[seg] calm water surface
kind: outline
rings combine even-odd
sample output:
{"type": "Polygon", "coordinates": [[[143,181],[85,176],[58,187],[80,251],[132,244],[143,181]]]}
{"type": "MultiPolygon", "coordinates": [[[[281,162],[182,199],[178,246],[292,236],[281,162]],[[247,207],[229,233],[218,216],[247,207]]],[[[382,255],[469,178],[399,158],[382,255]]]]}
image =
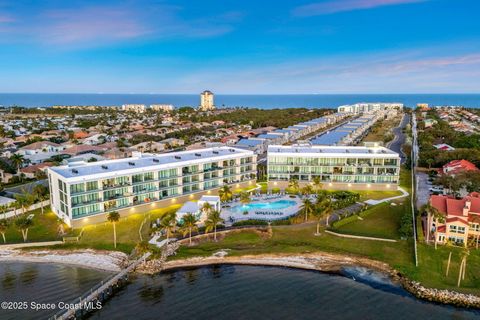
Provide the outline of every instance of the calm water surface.
{"type": "MultiPolygon", "coordinates": [[[[335,108],[341,105],[362,102],[399,102],[411,107],[419,103],[427,103],[435,105],[461,105],[467,107],[480,108],[480,94],[302,94],[280,95],[235,95],[215,94],[215,104],[219,107],[225,106],[230,107],[253,107],[269,109],[274,108],[300,107],[321,108],[335,108]]],[[[199,105],[199,94],[60,94],[56,93],[42,94],[22,94],[0,93],[0,106],[6,106],[17,105],[27,107],[43,107],[55,105],[90,105],[117,106],[130,103],[147,104],[156,104],[161,103],[172,104],[176,107],[189,106],[195,107],[199,105]]]]}
{"type": "MultiPolygon", "coordinates": [[[[243,266],[212,266],[195,269],[168,272],[153,276],[140,276],[133,278],[132,282],[104,305],[102,310],[92,314],[89,319],[176,319],[224,319],[228,320],[245,319],[389,319],[480,319],[480,312],[458,309],[419,301],[400,288],[391,285],[388,280],[368,272],[349,271],[350,278],[294,269],[267,267],[243,266]],[[357,281],[350,279],[354,274],[357,281]]],[[[46,264],[12,263],[0,263],[0,300],[34,301],[43,302],[70,301],[107,276],[107,273],[79,268],[46,264]]],[[[52,313],[13,312],[0,310],[0,319],[45,319],[52,313]]]]}

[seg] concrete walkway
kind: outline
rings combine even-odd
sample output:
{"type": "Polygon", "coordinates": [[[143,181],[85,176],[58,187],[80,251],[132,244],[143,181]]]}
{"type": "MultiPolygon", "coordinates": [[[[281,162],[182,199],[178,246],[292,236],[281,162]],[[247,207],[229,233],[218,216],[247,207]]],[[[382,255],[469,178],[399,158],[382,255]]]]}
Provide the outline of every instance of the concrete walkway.
{"type": "Polygon", "coordinates": [[[48,241],[44,242],[36,242],[28,243],[8,244],[0,245],[0,250],[5,249],[17,249],[22,248],[33,247],[52,246],[61,244],[65,243],[62,241],[48,241]]]}
{"type": "Polygon", "coordinates": [[[402,195],[392,197],[378,200],[369,199],[369,200],[364,201],[366,204],[373,205],[379,204],[385,202],[394,200],[406,197],[410,194],[402,188],[398,186],[398,190],[402,192],[402,195]]]}
{"type": "Polygon", "coordinates": [[[344,234],[337,233],[327,230],[324,231],[327,233],[336,236],[346,238],[358,239],[367,240],[379,241],[390,242],[397,242],[397,240],[391,239],[380,238],[372,237],[359,236],[344,234]]]}

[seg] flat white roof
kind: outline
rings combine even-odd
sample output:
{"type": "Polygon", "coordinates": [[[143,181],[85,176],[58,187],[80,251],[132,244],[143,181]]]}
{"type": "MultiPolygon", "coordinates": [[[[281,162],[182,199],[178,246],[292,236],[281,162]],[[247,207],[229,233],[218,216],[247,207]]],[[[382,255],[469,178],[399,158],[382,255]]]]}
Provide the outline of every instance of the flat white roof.
{"type": "Polygon", "coordinates": [[[304,157],[302,156],[317,157],[344,157],[348,156],[363,157],[384,157],[386,158],[399,157],[399,154],[391,150],[384,147],[346,146],[292,146],[270,145],[268,148],[268,155],[282,155],[297,156],[304,157]]]}
{"type": "Polygon", "coordinates": [[[224,147],[218,147],[160,154],[141,154],[136,157],[101,161],[89,163],[81,162],[74,162],[67,165],[55,167],[50,167],[49,170],[56,173],[65,178],[69,178],[80,181],[88,179],[111,177],[119,175],[140,173],[146,171],[165,169],[204,163],[211,161],[219,161],[244,156],[252,156],[255,154],[251,151],[237,148],[223,146],[224,147]]]}

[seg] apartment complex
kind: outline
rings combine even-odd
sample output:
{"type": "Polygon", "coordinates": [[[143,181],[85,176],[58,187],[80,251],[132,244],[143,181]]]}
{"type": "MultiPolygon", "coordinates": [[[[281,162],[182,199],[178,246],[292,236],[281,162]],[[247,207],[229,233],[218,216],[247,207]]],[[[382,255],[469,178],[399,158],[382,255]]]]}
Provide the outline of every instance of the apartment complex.
{"type": "Polygon", "coordinates": [[[225,183],[237,188],[245,187],[254,183],[256,178],[256,156],[251,151],[228,147],[213,148],[162,154],[145,154],[137,153],[129,158],[88,163],[84,162],[73,163],[63,166],[49,168],[48,174],[51,196],[51,206],[53,211],[70,226],[77,227],[88,223],[105,221],[107,212],[118,211],[122,215],[143,212],[154,208],[195,199],[205,194],[213,194],[225,183]]]}
{"type": "Polygon", "coordinates": [[[325,189],[362,190],[396,190],[399,182],[400,166],[400,158],[398,154],[386,148],[375,146],[370,147],[346,146],[313,146],[309,145],[299,146],[272,146],[268,148],[267,164],[268,168],[268,185],[270,189],[280,188],[285,189],[291,180],[296,179],[300,186],[312,183],[314,177],[319,177],[325,189]]]}
{"type": "Polygon", "coordinates": [[[214,104],[214,94],[210,91],[206,90],[200,94],[200,103],[199,110],[202,111],[208,111],[213,110],[216,108],[214,104]]]}
{"type": "Polygon", "coordinates": [[[443,222],[435,222],[432,217],[428,223],[429,229],[427,232],[436,232],[437,242],[444,243],[448,240],[460,245],[467,245],[469,240],[475,241],[479,241],[480,231],[480,193],[476,192],[472,192],[462,199],[456,199],[450,196],[434,195],[430,196],[430,205],[438,210],[444,217],[443,222]]]}
{"type": "Polygon", "coordinates": [[[150,109],[154,111],[160,111],[169,112],[174,110],[174,106],[170,104],[152,104],[151,106],[150,104],[150,109]]]}
{"type": "Polygon", "coordinates": [[[396,110],[400,110],[404,108],[404,104],[400,103],[355,103],[357,104],[338,106],[338,112],[344,112],[357,114],[362,113],[372,112],[379,111],[396,110]]]}
{"type": "Polygon", "coordinates": [[[146,111],[146,106],[143,104],[124,104],[121,106],[121,110],[124,111],[128,111],[142,113],[146,111]]]}

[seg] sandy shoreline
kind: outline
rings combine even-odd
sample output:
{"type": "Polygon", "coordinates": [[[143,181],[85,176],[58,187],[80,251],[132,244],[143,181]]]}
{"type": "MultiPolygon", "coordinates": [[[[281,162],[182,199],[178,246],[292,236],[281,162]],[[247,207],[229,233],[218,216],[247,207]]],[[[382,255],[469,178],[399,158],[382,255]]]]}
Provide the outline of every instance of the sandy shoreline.
{"type": "Polygon", "coordinates": [[[25,251],[13,249],[2,249],[0,252],[0,263],[5,262],[21,262],[44,263],[51,263],[68,265],[104,271],[115,272],[120,271],[128,259],[127,255],[121,252],[115,252],[91,250],[90,249],[69,251],[67,250],[39,250],[25,251]]]}

